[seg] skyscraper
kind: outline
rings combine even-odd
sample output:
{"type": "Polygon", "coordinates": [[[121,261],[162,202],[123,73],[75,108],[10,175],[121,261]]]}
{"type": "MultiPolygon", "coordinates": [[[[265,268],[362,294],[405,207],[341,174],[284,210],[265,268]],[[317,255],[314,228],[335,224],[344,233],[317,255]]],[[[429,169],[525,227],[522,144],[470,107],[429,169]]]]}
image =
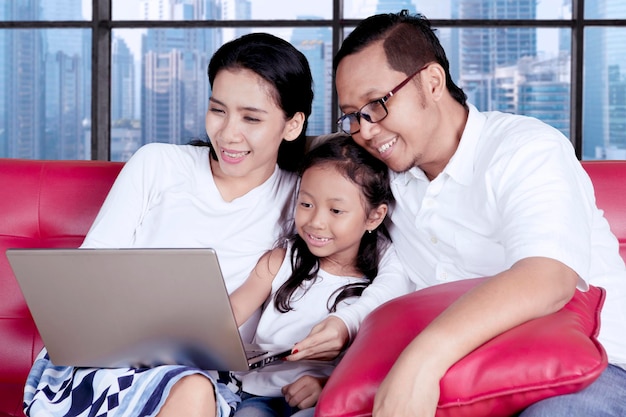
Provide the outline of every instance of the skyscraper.
{"type": "MultiPolygon", "coordinates": [[[[492,101],[494,85],[494,73],[496,68],[516,65],[519,59],[525,57],[533,57],[537,55],[537,48],[536,29],[516,27],[490,28],[471,27],[459,29],[460,55],[460,72],[461,76],[459,83],[473,103],[481,110],[488,110],[492,108],[492,101]]],[[[520,0],[516,1],[496,0],[461,0],[459,4],[459,17],[463,19],[536,19],[536,0],[520,0]]]]}
{"type": "MultiPolygon", "coordinates": [[[[209,95],[209,85],[206,71],[210,58],[217,46],[221,44],[221,32],[215,29],[164,29],[157,28],[148,30],[142,41],[142,55],[141,118],[143,143],[158,142],[186,143],[192,139],[205,137],[204,119],[209,95]]],[[[202,8],[198,8],[199,0],[171,0],[170,9],[173,14],[188,19],[202,19],[219,15],[219,4],[215,1],[205,1],[202,8]]]]}
{"type": "MultiPolygon", "coordinates": [[[[4,89],[0,91],[2,106],[4,110],[0,120],[0,126],[4,139],[0,142],[5,149],[0,149],[0,155],[17,158],[44,158],[45,107],[43,86],[44,62],[44,43],[43,34],[41,30],[21,29],[22,30],[2,31],[3,56],[6,77],[3,81],[4,89]]],[[[8,2],[3,2],[1,11],[8,20],[38,20],[42,14],[39,0],[15,0],[8,2]]]]}
{"type": "Polygon", "coordinates": [[[556,57],[544,59],[533,57],[521,58],[516,66],[502,67],[496,70],[496,83],[497,87],[494,93],[494,109],[502,111],[525,115],[537,118],[560,130],[566,137],[570,138],[570,92],[571,68],[569,55],[561,54],[556,57]],[[503,98],[503,92],[511,93],[503,98]],[[510,84],[504,88],[506,82],[510,84]],[[506,71],[510,72],[501,76],[506,71]]]}
{"type": "Polygon", "coordinates": [[[408,10],[412,14],[416,13],[416,9],[415,6],[411,0],[378,0],[376,11],[376,13],[382,13],[391,11],[398,12],[404,9],[408,10]]]}
{"type": "Polygon", "coordinates": [[[171,9],[170,4],[171,0],[140,0],[140,6],[139,20],[171,20],[171,9]]]}
{"type": "MultiPolygon", "coordinates": [[[[23,29],[0,31],[0,57],[4,70],[0,85],[0,156],[47,159],[81,159],[90,157],[90,144],[86,143],[82,120],[89,117],[88,108],[90,101],[90,72],[84,51],[87,35],[86,29],[23,29]]],[[[4,20],[82,20],[80,0],[61,0],[54,2],[39,0],[14,0],[2,2],[0,6],[0,17],[4,20]]]]}
{"type": "Polygon", "coordinates": [[[45,104],[45,142],[42,157],[48,159],[90,159],[90,145],[83,136],[82,120],[83,84],[82,86],[83,71],[82,58],[77,53],[71,56],[60,50],[55,53],[46,53],[45,68],[44,98],[45,104]]]}
{"type": "Polygon", "coordinates": [[[112,50],[111,81],[111,122],[123,119],[131,120],[135,118],[134,110],[135,94],[135,82],[134,57],[125,41],[121,38],[113,38],[112,50]]]}
{"type": "MultiPolygon", "coordinates": [[[[585,56],[583,106],[583,158],[588,159],[626,159],[626,133],[625,125],[626,103],[623,93],[624,85],[626,81],[626,44],[624,40],[626,33],[623,28],[598,27],[585,30],[585,56]]],[[[626,3],[622,0],[598,0],[598,1],[586,3],[585,13],[586,17],[600,19],[626,15],[626,3]]]]}
{"type": "MultiPolygon", "coordinates": [[[[309,63],[313,79],[314,101],[311,115],[309,118],[307,132],[308,135],[318,135],[330,132],[333,126],[330,126],[331,113],[332,71],[332,36],[329,28],[297,28],[293,30],[290,42],[300,51],[304,54],[309,63]]],[[[320,17],[310,16],[299,16],[298,19],[320,19],[320,17]]]]}
{"type": "MultiPolygon", "coordinates": [[[[89,50],[90,44],[89,31],[82,29],[46,29],[44,33],[45,65],[45,145],[43,157],[53,159],[90,159],[90,151],[89,134],[84,135],[83,121],[90,119],[91,62],[89,50]]],[[[42,19],[51,20],[82,20],[81,0],[67,0],[47,1],[41,0],[42,19]]]]}

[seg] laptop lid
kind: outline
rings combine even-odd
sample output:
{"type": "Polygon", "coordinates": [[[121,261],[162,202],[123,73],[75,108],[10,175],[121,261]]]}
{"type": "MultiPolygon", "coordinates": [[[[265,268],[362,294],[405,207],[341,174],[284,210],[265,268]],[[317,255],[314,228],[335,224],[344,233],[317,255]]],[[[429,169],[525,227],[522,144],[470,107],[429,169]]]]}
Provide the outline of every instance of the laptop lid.
{"type": "Polygon", "coordinates": [[[290,353],[290,347],[282,347],[279,352],[269,352],[270,346],[252,347],[257,358],[248,360],[233,314],[215,250],[211,249],[32,249],[8,249],[6,253],[34,320],[53,363],[57,365],[96,367],[152,366],[162,364],[184,364],[204,369],[240,371],[262,366],[290,353]]]}

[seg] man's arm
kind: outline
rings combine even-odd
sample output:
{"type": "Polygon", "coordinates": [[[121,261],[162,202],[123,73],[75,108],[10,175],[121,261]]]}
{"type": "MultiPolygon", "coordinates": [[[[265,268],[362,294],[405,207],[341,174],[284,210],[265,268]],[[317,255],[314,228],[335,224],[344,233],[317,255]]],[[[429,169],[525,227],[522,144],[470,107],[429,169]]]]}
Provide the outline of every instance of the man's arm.
{"type": "Polygon", "coordinates": [[[361,323],[370,312],[385,302],[397,297],[415,291],[415,285],[410,279],[402,266],[392,245],[384,251],[379,267],[379,272],[374,280],[352,304],[343,307],[312,328],[308,336],[294,346],[293,354],[286,359],[290,360],[313,359],[321,359],[330,360],[338,356],[356,334],[361,323]]]}
{"type": "Polygon", "coordinates": [[[375,417],[401,417],[405,416],[434,417],[439,397],[439,381],[451,366],[479,346],[505,331],[529,320],[547,315],[559,310],[569,301],[575,292],[578,276],[573,270],[559,262],[548,258],[535,257],[520,260],[509,269],[489,279],[460,298],[439,316],[405,348],[380,386],[375,399],[373,413],[375,417]]]}

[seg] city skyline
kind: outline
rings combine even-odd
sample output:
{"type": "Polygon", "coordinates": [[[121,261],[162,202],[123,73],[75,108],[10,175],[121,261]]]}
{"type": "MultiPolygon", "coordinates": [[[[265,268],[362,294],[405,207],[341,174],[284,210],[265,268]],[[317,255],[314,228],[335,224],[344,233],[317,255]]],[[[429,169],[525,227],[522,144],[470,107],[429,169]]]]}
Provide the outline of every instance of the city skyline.
{"type": "MultiPolygon", "coordinates": [[[[13,63],[0,72],[0,156],[54,159],[89,159],[91,154],[91,42],[89,30],[59,28],[42,30],[0,31],[0,61],[13,63]]],[[[227,30],[216,28],[189,29],[151,28],[142,30],[138,52],[133,51],[125,39],[113,30],[110,85],[111,160],[127,160],[140,145],[154,141],[181,143],[204,136],[204,116],[210,92],[206,75],[206,66],[214,50],[230,38],[255,29],[236,28],[227,30]]],[[[498,110],[538,117],[570,137],[571,59],[570,53],[571,33],[567,28],[490,27],[440,28],[437,33],[448,56],[453,80],[461,86],[479,110],[498,110]],[[554,51],[546,53],[542,38],[549,38],[556,46],[554,51]]],[[[624,29],[587,28],[587,40],[598,47],[585,49],[583,136],[583,157],[592,159],[626,158],[626,48],[621,41],[624,29]]],[[[309,61],[314,76],[315,100],[307,134],[314,135],[332,132],[335,128],[331,117],[333,102],[332,68],[332,32],[330,27],[290,28],[285,38],[303,52],[309,61]]],[[[448,4],[455,18],[481,19],[483,12],[496,19],[535,19],[538,13],[535,0],[521,0],[504,8],[489,0],[452,0],[448,4]]],[[[207,1],[203,0],[174,0],[173,14],[183,19],[213,19],[225,13],[246,20],[253,15],[250,0],[207,1]]],[[[76,12],[82,0],[59,0],[39,7],[36,0],[23,1],[31,8],[14,9],[0,5],[0,19],[39,19],[59,20],[76,12]],[[17,17],[5,13],[25,13],[17,17]]],[[[376,5],[375,12],[392,8],[418,8],[407,0],[365,0],[359,4],[376,5]]],[[[617,0],[604,0],[593,13],[604,15],[625,7],[617,0]]],[[[151,0],[144,3],[146,16],[159,4],[151,0]]],[[[565,6],[559,13],[572,13],[565,6]]]]}
{"type": "MultiPolygon", "coordinates": [[[[300,2],[296,3],[291,0],[282,0],[280,7],[281,13],[295,18],[299,15],[318,16],[326,19],[331,18],[319,12],[319,3],[313,2],[300,2]]],[[[415,0],[408,2],[415,5],[417,11],[430,18],[451,18],[451,0],[440,1],[436,2],[415,0]],[[418,8],[417,4],[421,4],[418,8]]],[[[140,4],[142,0],[112,0],[113,19],[130,20],[140,19],[140,4]]],[[[345,5],[346,15],[351,18],[365,17],[376,12],[377,0],[347,0],[345,5]]],[[[542,19],[552,19],[566,17],[562,15],[562,8],[563,0],[537,0],[537,18],[542,19]]],[[[251,17],[255,19],[275,19],[276,0],[253,0],[251,11],[251,17]]],[[[135,56],[141,52],[141,35],[145,33],[145,29],[116,29],[114,34],[124,39],[135,56]]],[[[541,40],[540,44],[541,52],[549,56],[553,56],[558,48],[557,40],[551,36],[549,30],[543,29],[538,29],[538,36],[541,40]]],[[[83,18],[88,20],[91,10],[91,0],[81,0],[83,18]]],[[[286,38],[290,33],[290,29],[282,33],[286,38]]]]}

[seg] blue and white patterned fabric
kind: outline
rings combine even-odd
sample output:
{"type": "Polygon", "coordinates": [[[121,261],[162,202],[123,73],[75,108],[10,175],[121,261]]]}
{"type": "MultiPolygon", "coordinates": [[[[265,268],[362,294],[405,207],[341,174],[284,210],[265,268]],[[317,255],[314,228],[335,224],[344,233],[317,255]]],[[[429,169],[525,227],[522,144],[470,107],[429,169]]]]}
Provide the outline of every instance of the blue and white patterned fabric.
{"type": "Polygon", "coordinates": [[[224,385],[215,381],[208,372],[186,366],[160,366],[152,368],[121,368],[111,369],[89,368],[78,368],[53,365],[50,361],[45,347],[37,357],[27,379],[24,396],[24,411],[27,416],[36,417],[64,416],[75,417],[155,416],[159,411],[173,385],[183,377],[193,374],[204,375],[211,380],[216,388],[217,408],[217,417],[229,417],[240,399],[224,385]]]}

